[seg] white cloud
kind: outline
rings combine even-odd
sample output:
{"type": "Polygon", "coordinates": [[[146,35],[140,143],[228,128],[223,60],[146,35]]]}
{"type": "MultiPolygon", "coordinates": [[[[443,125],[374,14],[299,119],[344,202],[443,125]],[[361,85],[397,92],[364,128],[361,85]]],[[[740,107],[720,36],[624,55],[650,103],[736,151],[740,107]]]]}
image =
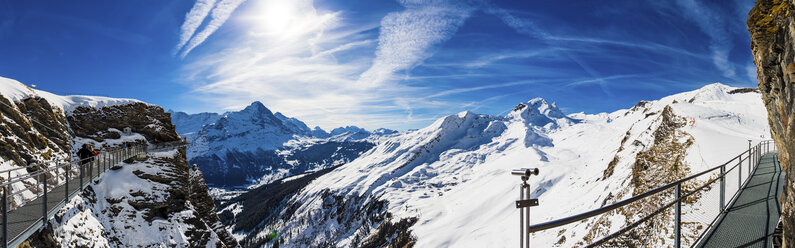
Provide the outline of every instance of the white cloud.
{"type": "MultiPolygon", "coordinates": [[[[192,38],[184,49],[180,56],[183,58],[196,47],[201,44],[212,34],[226,22],[226,21],[238,6],[246,0],[221,0],[212,10],[210,14],[210,19],[203,29],[192,38]]],[[[190,21],[195,23],[195,20],[186,18],[186,22],[190,21]]],[[[196,3],[200,4],[201,1],[196,3]]]]}
{"type": "Polygon", "coordinates": [[[185,20],[181,27],[180,34],[180,39],[175,49],[175,53],[179,50],[188,42],[195,32],[198,27],[204,22],[204,20],[209,13],[211,9],[215,6],[216,0],[198,0],[194,5],[190,11],[186,15],[185,20]]]}
{"type": "Polygon", "coordinates": [[[729,54],[732,48],[732,43],[726,29],[727,23],[717,14],[710,12],[709,8],[693,0],[677,0],[676,3],[684,13],[686,17],[694,21],[699,28],[711,38],[709,48],[712,54],[712,60],[714,65],[722,72],[723,76],[733,79],[736,75],[734,64],[729,61],[729,54]]]}
{"type": "Polygon", "coordinates": [[[541,53],[541,51],[520,51],[515,53],[507,54],[493,54],[486,56],[481,57],[480,59],[462,65],[469,68],[480,68],[501,60],[516,58],[527,58],[535,56],[541,53]]]}
{"type": "Polygon", "coordinates": [[[487,4],[486,13],[494,15],[501,19],[504,23],[521,34],[542,39],[546,44],[548,46],[554,49],[576,64],[586,73],[593,78],[594,81],[598,83],[602,92],[609,97],[613,95],[612,94],[608,87],[608,84],[600,74],[587,63],[576,55],[571,53],[555,44],[556,37],[542,29],[537,27],[534,23],[529,20],[518,18],[505,9],[497,7],[493,5],[487,4]]]}
{"type": "Polygon", "coordinates": [[[375,87],[392,78],[394,73],[401,70],[408,70],[418,65],[433,54],[432,47],[448,40],[470,15],[475,8],[468,6],[437,1],[428,2],[422,1],[403,1],[402,3],[407,9],[403,11],[390,13],[382,19],[378,46],[372,66],[359,77],[357,84],[363,87],[375,87]]]}
{"type": "Polygon", "coordinates": [[[216,110],[237,108],[248,105],[251,101],[259,100],[272,109],[303,120],[312,125],[319,125],[326,128],[355,124],[371,128],[404,119],[390,112],[402,109],[389,102],[413,89],[397,86],[369,90],[355,87],[355,80],[369,65],[373,52],[364,52],[365,56],[359,56],[359,50],[372,51],[376,40],[361,34],[372,27],[348,28],[341,23],[340,13],[319,13],[312,5],[312,0],[299,1],[283,1],[278,4],[290,4],[294,12],[286,28],[270,26],[261,14],[267,12],[262,10],[277,1],[259,2],[237,15],[251,25],[248,32],[239,34],[224,50],[192,59],[183,69],[183,83],[194,89],[189,94],[194,99],[206,104],[216,106],[216,110]],[[353,54],[353,58],[340,63],[336,57],[342,53],[353,54]]]}
{"type": "Polygon", "coordinates": [[[370,31],[379,26],[371,24],[355,25],[345,23],[341,12],[322,11],[315,8],[312,0],[272,0],[251,3],[235,14],[236,21],[250,24],[248,31],[230,39],[226,49],[191,59],[183,69],[183,83],[194,89],[185,95],[207,106],[214,106],[215,111],[237,109],[255,100],[261,101],[269,108],[300,119],[310,125],[318,125],[326,129],[353,124],[367,128],[389,127],[401,129],[417,127],[439,117],[429,113],[428,109],[455,108],[456,104],[420,97],[433,93],[423,86],[407,86],[391,81],[378,81],[379,87],[363,87],[358,81],[371,76],[389,79],[394,71],[411,69],[433,54],[433,47],[449,39],[472,10],[460,6],[438,3],[403,3],[407,10],[389,14],[381,20],[379,39],[375,40],[370,31]],[[290,14],[266,16],[267,9],[275,6],[290,14]]]}

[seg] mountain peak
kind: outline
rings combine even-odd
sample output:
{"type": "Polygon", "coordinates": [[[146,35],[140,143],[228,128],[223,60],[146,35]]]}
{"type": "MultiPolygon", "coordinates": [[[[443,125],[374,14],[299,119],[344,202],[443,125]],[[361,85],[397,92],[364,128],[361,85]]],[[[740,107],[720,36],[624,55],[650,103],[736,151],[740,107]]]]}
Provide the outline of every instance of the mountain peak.
{"type": "Polygon", "coordinates": [[[336,128],[331,131],[330,132],[331,135],[337,135],[348,132],[350,133],[363,132],[367,132],[365,129],[357,127],[358,126],[347,126],[343,127],[340,127],[336,128]]]}
{"type": "Polygon", "coordinates": [[[693,95],[691,99],[696,100],[706,101],[713,100],[727,100],[729,93],[734,87],[729,86],[719,83],[713,83],[704,86],[696,90],[691,91],[693,95]]]}
{"type": "Polygon", "coordinates": [[[262,113],[270,115],[273,115],[273,113],[259,101],[254,101],[248,106],[240,112],[255,113],[262,113]]]}
{"type": "Polygon", "coordinates": [[[556,128],[562,125],[569,125],[575,122],[574,120],[568,117],[557,107],[555,103],[550,103],[542,98],[534,98],[524,103],[520,103],[505,117],[521,120],[527,124],[531,124],[536,126],[543,127],[550,125],[549,128],[556,128]]]}

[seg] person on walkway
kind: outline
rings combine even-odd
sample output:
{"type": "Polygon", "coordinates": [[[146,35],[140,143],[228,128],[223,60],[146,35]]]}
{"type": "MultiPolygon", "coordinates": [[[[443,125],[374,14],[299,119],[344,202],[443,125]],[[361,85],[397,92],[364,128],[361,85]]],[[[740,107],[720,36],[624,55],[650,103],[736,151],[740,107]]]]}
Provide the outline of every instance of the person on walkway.
{"type": "Polygon", "coordinates": [[[95,156],[94,152],[90,148],[89,144],[83,144],[81,148],[77,153],[80,159],[79,161],[80,165],[83,165],[93,160],[92,156],[95,156]]]}
{"type": "Polygon", "coordinates": [[[77,153],[80,159],[79,162],[81,168],[81,172],[85,172],[83,164],[84,165],[89,164],[89,176],[92,172],[90,163],[95,159],[93,157],[99,154],[95,151],[93,149],[89,144],[83,144],[82,148],[77,153]]]}

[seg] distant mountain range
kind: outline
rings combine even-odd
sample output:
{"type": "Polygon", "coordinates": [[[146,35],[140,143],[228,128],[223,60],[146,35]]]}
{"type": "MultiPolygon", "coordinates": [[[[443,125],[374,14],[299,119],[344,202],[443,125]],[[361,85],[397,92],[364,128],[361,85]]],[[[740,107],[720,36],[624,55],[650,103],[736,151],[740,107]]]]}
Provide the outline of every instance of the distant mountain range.
{"type": "Polygon", "coordinates": [[[381,137],[396,134],[395,130],[379,129],[372,132],[355,126],[340,127],[327,132],[319,127],[310,128],[303,122],[295,118],[288,117],[278,112],[274,113],[260,102],[254,102],[242,110],[220,114],[212,113],[189,114],[171,111],[172,121],[177,127],[178,132],[192,141],[193,145],[188,148],[188,157],[191,164],[197,164],[203,171],[208,184],[217,187],[239,187],[265,183],[303,172],[323,169],[351,161],[373,146],[375,141],[381,137]]]}

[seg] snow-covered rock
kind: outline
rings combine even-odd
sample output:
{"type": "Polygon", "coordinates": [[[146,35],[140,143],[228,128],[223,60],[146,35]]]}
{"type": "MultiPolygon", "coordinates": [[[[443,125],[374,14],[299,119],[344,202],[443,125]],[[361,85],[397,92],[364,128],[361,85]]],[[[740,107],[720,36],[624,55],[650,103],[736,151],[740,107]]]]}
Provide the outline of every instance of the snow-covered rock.
{"type": "Polygon", "coordinates": [[[100,108],[108,106],[121,105],[125,105],[135,103],[143,103],[142,101],[131,99],[125,99],[105,97],[95,96],[84,96],[80,95],[62,96],[31,88],[15,80],[7,78],[0,77],[0,92],[6,98],[12,102],[18,102],[32,97],[46,99],[51,106],[59,108],[62,112],[68,114],[78,107],[100,108]]]}

